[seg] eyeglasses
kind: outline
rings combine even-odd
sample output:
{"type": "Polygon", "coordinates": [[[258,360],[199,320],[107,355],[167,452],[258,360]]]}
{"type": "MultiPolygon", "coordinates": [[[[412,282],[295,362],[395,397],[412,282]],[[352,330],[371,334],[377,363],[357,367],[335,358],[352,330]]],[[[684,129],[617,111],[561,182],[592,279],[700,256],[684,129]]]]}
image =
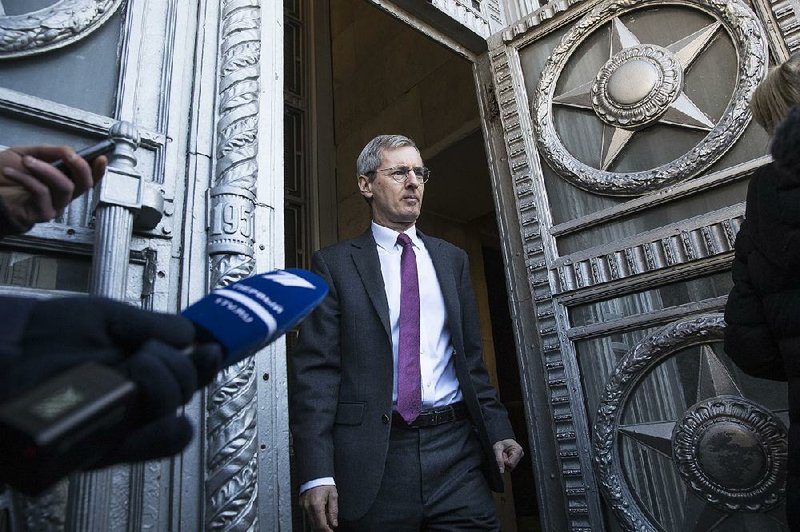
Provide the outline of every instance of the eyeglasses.
{"type": "Polygon", "coordinates": [[[374,174],[378,172],[384,172],[396,182],[399,183],[404,183],[407,181],[409,173],[413,171],[419,182],[423,184],[429,180],[430,174],[430,170],[426,167],[419,167],[398,166],[375,170],[366,173],[369,174],[374,174]]]}

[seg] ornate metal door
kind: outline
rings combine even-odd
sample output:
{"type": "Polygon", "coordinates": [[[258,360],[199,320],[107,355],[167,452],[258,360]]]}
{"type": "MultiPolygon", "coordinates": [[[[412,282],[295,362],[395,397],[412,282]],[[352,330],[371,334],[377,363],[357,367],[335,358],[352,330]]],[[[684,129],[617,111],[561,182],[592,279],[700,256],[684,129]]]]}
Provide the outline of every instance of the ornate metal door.
{"type": "MultiPolygon", "coordinates": [[[[282,73],[282,4],[255,0],[0,0],[0,145],[69,144],[81,148],[109,135],[118,141],[107,176],[95,194],[72,204],[62,216],[21,236],[0,242],[0,293],[46,297],[92,292],[125,300],[148,309],[174,313],[218,285],[283,263],[282,73]]],[[[195,423],[195,439],[185,452],[173,459],[116,468],[73,477],[34,500],[0,488],[0,530],[195,530],[208,529],[265,530],[290,528],[288,428],[284,350],[275,343],[263,355],[230,368],[185,408],[195,423]]]]}
{"type": "Polygon", "coordinates": [[[795,41],[791,8],[782,3],[709,0],[621,0],[594,2],[553,2],[491,39],[482,88],[490,152],[496,159],[494,181],[509,277],[543,526],[547,529],[778,530],[785,526],[782,506],[786,464],[786,387],[745,376],[728,360],[721,347],[722,309],[731,285],[729,269],[736,233],[743,217],[747,178],[768,159],[766,134],[750,122],[749,99],[770,64],[785,57],[795,41]]]}

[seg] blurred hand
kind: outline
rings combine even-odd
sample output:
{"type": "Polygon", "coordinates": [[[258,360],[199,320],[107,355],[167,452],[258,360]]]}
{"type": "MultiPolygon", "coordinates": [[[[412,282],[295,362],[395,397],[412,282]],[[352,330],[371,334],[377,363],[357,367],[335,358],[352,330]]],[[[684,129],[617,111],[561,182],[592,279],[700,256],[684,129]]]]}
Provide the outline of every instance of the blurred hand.
{"type": "Polygon", "coordinates": [[[310,522],[314,531],[332,532],[338,525],[338,492],[335,485],[324,485],[312,488],[304,492],[300,495],[299,502],[310,522]]]}
{"type": "Polygon", "coordinates": [[[513,439],[507,439],[495,443],[493,446],[495,457],[500,473],[503,474],[507,468],[510,471],[514,469],[524,455],[524,452],[521,446],[513,439]]]}
{"type": "Polygon", "coordinates": [[[115,435],[118,442],[90,468],[98,468],[119,463],[135,462],[171,456],[183,450],[191,441],[193,434],[192,424],[186,415],[175,413],[180,406],[190,401],[195,392],[210,382],[221,366],[222,352],[219,344],[205,344],[194,348],[191,357],[157,340],[150,340],[117,368],[137,385],[137,402],[127,416],[126,423],[120,426],[119,433],[115,435]]]}
{"type": "Polygon", "coordinates": [[[15,357],[3,361],[0,402],[16,397],[57,375],[82,363],[93,362],[113,368],[137,385],[136,397],[108,448],[97,449],[97,459],[91,466],[97,467],[123,462],[146,460],[176,454],[192,440],[192,425],[186,416],[177,414],[177,409],[191,399],[196,390],[211,381],[221,366],[222,352],[219,344],[204,344],[193,348],[192,357],[188,356],[181,350],[194,344],[196,330],[190,321],[179,315],[151,312],[117,301],[96,297],[75,297],[43,300],[35,303],[19,339],[15,357]]]}
{"type": "Polygon", "coordinates": [[[0,151],[0,199],[5,206],[11,227],[0,233],[19,234],[29,229],[33,224],[50,220],[60,215],[70,202],[94,186],[105,174],[107,163],[106,156],[99,157],[90,165],[69,146],[27,146],[10,148],[0,151]],[[69,177],[48,163],[61,158],[70,170],[69,177]]]}

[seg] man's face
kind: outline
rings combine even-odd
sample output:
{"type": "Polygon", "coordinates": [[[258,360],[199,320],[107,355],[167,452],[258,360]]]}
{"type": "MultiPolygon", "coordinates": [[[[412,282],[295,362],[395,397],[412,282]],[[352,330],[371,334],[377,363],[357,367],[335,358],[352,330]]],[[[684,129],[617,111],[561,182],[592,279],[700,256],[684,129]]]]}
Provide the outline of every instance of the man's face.
{"type": "Polygon", "coordinates": [[[383,170],[396,167],[417,168],[423,166],[422,158],[416,148],[408,146],[392,149],[386,149],[382,151],[382,162],[372,182],[365,176],[359,176],[359,187],[363,196],[371,200],[371,204],[373,220],[378,224],[401,232],[413,225],[420,214],[424,189],[424,185],[421,180],[423,176],[418,176],[413,172],[409,172],[405,181],[399,183],[393,179],[391,173],[383,170]]]}

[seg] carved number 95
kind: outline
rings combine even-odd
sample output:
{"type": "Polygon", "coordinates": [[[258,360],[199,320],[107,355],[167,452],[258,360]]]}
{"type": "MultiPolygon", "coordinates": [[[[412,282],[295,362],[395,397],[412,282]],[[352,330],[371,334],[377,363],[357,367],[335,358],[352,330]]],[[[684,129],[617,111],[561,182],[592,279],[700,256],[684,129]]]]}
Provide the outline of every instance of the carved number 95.
{"type": "Polygon", "coordinates": [[[253,227],[252,212],[251,207],[241,204],[237,205],[233,203],[221,203],[213,206],[211,214],[211,233],[214,235],[232,235],[237,233],[246,238],[250,238],[253,236],[252,225],[253,227]]]}

